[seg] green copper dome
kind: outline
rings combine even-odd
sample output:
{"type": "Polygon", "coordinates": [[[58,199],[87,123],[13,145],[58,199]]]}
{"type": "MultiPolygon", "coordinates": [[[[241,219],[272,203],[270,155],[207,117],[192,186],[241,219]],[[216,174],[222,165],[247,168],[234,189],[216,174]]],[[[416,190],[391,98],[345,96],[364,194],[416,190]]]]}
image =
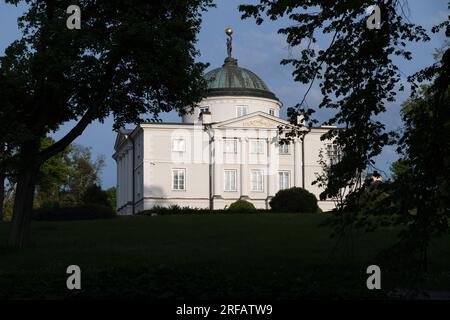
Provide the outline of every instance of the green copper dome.
{"type": "Polygon", "coordinates": [[[277,100],[278,99],[269,89],[262,79],[250,70],[244,68],[238,67],[236,58],[227,57],[222,67],[210,71],[204,76],[208,83],[208,96],[222,96],[226,95],[239,96],[251,96],[267,98],[277,100]]]}

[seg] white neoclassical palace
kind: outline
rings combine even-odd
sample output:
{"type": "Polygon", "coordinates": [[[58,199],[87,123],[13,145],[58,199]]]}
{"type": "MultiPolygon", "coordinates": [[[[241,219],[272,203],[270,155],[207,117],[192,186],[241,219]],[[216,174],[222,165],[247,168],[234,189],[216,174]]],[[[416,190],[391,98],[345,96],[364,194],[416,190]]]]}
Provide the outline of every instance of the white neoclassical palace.
{"type": "MultiPolygon", "coordinates": [[[[117,206],[119,214],[132,214],[157,206],[179,205],[200,208],[224,209],[238,199],[245,199],[251,202],[258,208],[269,208],[270,199],[281,189],[297,186],[305,188],[319,197],[321,190],[312,183],[322,169],[318,162],[320,149],[332,156],[335,146],[319,138],[330,128],[324,127],[305,129],[304,140],[298,139],[288,144],[280,144],[279,126],[290,126],[288,122],[279,117],[282,104],[257,75],[249,70],[238,66],[229,49],[224,65],[205,74],[208,84],[208,95],[193,112],[182,117],[182,123],[142,123],[132,130],[121,130],[116,139],[114,158],[117,163],[117,206]]],[[[322,211],[334,208],[334,201],[318,201],[322,211]]]]}

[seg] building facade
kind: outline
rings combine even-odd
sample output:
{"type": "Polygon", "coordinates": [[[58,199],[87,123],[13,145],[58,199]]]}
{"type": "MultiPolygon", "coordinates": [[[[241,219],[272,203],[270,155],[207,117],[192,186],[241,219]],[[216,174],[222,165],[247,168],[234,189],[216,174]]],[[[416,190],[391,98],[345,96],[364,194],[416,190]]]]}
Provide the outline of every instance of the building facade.
{"type": "MultiPolygon", "coordinates": [[[[319,163],[319,155],[322,149],[327,155],[332,149],[332,143],[319,139],[330,127],[306,128],[300,120],[295,128],[304,132],[303,139],[297,138],[282,145],[283,132],[278,128],[294,128],[290,123],[280,118],[282,104],[276,96],[256,74],[238,66],[237,60],[231,57],[231,49],[223,66],[208,72],[205,76],[208,83],[208,95],[193,112],[182,116],[182,123],[142,123],[132,130],[121,130],[116,137],[114,158],[117,164],[117,206],[119,214],[132,214],[157,206],[177,205],[198,208],[224,209],[237,200],[242,199],[250,201],[258,208],[270,209],[269,201],[279,190],[296,186],[307,189],[319,198],[320,188],[312,184],[322,169],[319,163]]],[[[331,210],[334,206],[334,201],[319,201],[319,207],[323,210],[331,210]]]]}

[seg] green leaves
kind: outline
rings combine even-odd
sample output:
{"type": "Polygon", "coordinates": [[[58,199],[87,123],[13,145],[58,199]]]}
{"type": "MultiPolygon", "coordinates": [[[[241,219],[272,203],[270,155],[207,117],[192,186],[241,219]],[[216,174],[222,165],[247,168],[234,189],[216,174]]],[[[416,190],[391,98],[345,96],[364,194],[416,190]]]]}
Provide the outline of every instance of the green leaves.
{"type": "MultiPolygon", "coordinates": [[[[336,109],[336,114],[325,123],[340,127],[327,133],[322,138],[333,139],[340,147],[343,155],[341,161],[325,168],[323,174],[319,175],[316,183],[325,189],[320,199],[336,199],[341,201],[336,219],[332,222],[336,233],[341,236],[352,230],[353,226],[363,227],[370,231],[382,226],[401,224],[405,227],[401,235],[406,254],[419,257],[420,263],[419,268],[426,269],[427,248],[432,238],[449,231],[450,201],[450,170],[450,120],[449,85],[450,51],[441,52],[442,62],[437,63],[408,78],[414,96],[418,87],[415,81],[434,81],[434,85],[421,96],[416,96],[403,107],[404,132],[399,141],[397,132],[387,132],[384,124],[377,120],[376,116],[386,111],[386,103],[395,101],[397,90],[404,90],[399,69],[395,63],[396,56],[410,61],[414,57],[406,48],[408,42],[430,41],[430,37],[422,26],[405,21],[401,1],[385,0],[376,2],[381,10],[381,30],[370,30],[365,26],[366,15],[364,10],[374,3],[370,1],[322,1],[318,0],[282,1],[261,0],[258,5],[240,6],[244,18],[254,17],[260,24],[263,13],[272,19],[278,19],[288,12],[291,25],[282,28],[278,31],[286,35],[288,44],[302,48],[298,56],[281,62],[293,66],[293,80],[310,85],[316,80],[323,95],[319,108],[336,109]],[[373,160],[386,146],[398,142],[403,159],[395,167],[394,182],[383,183],[375,188],[366,184],[358,186],[358,179],[365,170],[373,165],[373,160]],[[335,34],[325,50],[316,50],[313,45],[319,35],[335,34]],[[350,192],[343,195],[342,190],[350,192]]],[[[300,111],[305,113],[310,120],[313,110],[304,106],[308,90],[301,102],[287,111],[292,120],[300,111]]],[[[445,21],[432,29],[433,33],[445,28],[449,36],[449,21],[445,21]]]]}
{"type": "MultiPolygon", "coordinates": [[[[111,114],[115,117],[115,128],[131,122],[139,122],[142,113],[157,118],[160,112],[175,110],[180,112],[199,103],[207,87],[202,75],[207,64],[194,62],[199,53],[194,47],[201,20],[201,12],[211,6],[211,0],[191,0],[150,2],[142,0],[116,1],[84,1],[79,4],[82,14],[82,30],[68,30],[65,25],[68,1],[26,1],[28,9],[20,19],[23,33],[22,38],[11,45],[0,59],[0,93],[2,98],[0,126],[0,135],[3,142],[19,147],[30,140],[38,140],[67,121],[78,120],[90,110],[88,123],[96,119],[101,120],[111,114]],[[16,128],[21,128],[20,138],[16,128]]],[[[9,1],[15,5],[19,2],[9,1]]]]}
{"type": "MultiPolygon", "coordinates": [[[[340,165],[332,168],[335,179],[330,180],[324,196],[333,197],[340,188],[344,188],[353,178],[356,170],[360,173],[371,164],[371,159],[379,154],[385,145],[394,143],[385,129],[384,124],[373,119],[386,110],[385,103],[395,101],[397,89],[401,88],[400,83],[401,75],[392,58],[396,55],[411,60],[411,53],[403,49],[408,41],[428,41],[429,37],[421,26],[405,22],[401,14],[397,12],[397,2],[388,0],[379,3],[381,18],[381,30],[369,30],[366,26],[367,15],[365,9],[374,3],[369,1],[349,2],[338,1],[334,2],[322,1],[271,1],[261,0],[258,5],[246,5],[240,7],[244,18],[258,18],[265,14],[272,19],[278,19],[288,12],[291,25],[281,28],[279,32],[285,34],[289,45],[300,47],[300,55],[280,62],[294,67],[293,76],[294,80],[311,86],[314,81],[319,87],[323,96],[319,108],[337,109],[337,113],[325,123],[344,128],[328,135],[336,137],[336,141],[342,149],[344,156],[340,165]],[[330,42],[327,48],[318,50],[314,46],[320,34],[330,42]]],[[[301,112],[311,114],[312,108],[305,108],[305,98],[287,114],[294,114],[301,112]]]]}

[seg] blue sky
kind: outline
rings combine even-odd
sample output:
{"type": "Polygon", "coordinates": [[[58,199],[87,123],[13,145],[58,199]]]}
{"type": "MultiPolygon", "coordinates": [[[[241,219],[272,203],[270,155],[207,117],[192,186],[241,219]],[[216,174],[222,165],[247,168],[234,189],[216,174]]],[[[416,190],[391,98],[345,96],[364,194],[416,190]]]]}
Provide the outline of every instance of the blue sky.
{"type": "MultiPolygon", "coordinates": [[[[276,22],[269,21],[258,27],[252,19],[241,21],[237,6],[242,3],[253,3],[257,1],[245,0],[217,0],[217,6],[205,14],[201,31],[199,35],[198,47],[201,53],[199,61],[211,63],[210,69],[221,66],[226,55],[224,28],[231,25],[234,30],[233,56],[239,60],[239,65],[248,68],[256,73],[266,82],[269,87],[282,101],[284,105],[283,117],[288,106],[292,106],[301,100],[306,90],[306,86],[293,81],[291,75],[292,69],[288,66],[280,66],[280,60],[289,56],[290,52],[283,36],[276,33],[279,28],[288,24],[287,20],[283,19],[276,22]]],[[[111,157],[116,134],[112,131],[112,120],[108,119],[102,124],[97,122],[90,125],[83,134],[75,142],[92,148],[94,156],[104,155],[106,159],[106,166],[102,174],[102,184],[105,188],[116,185],[116,175],[115,162],[111,157]]],[[[409,8],[408,17],[410,21],[424,26],[428,30],[448,16],[447,0],[424,1],[417,0],[407,1],[409,8]]],[[[427,43],[413,44],[409,47],[413,54],[413,60],[408,62],[399,61],[399,67],[405,75],[411,74],[432,63],[435,48],[441,47],[446,37],[442,34],[432,35],[432,40],[427,43]]],[[[2,2],[0,4],[0,54],[4,54],[4,49],[14,40],[21,36],[17,27],[17,19],[25,8],[20,5],[16,7],[2,2]]],[[[407,98],[408,92],[398,94],[397,101],[388,105],[388,111],[379,117],[386,125],[388,129],[395,129],[401,127],[399,112],[401,102],[407,98]]],[[[377,167],[383,171],[388,172],[391,163],[396,157],[393,148],[386,148],[381,156],[377,158],[377,167]]],[[[321,100],[321,95],[316,85],[311,91],[306,101],[310,107],[317,106],[321,100]]],[[[60,137],[72,127],[74,123],[67,123],[59,131],[54,134],[56,138],[60,137]]],[[[179,117],[173,113],[161,115],[164,121],[179,121],[179,117]]],[[[327,47],[326,38],[320,38],[317,47],[327,47]]],[[[315,114],[320,120],[326,120],[326,112],[322,111],[315,114]]]]}

